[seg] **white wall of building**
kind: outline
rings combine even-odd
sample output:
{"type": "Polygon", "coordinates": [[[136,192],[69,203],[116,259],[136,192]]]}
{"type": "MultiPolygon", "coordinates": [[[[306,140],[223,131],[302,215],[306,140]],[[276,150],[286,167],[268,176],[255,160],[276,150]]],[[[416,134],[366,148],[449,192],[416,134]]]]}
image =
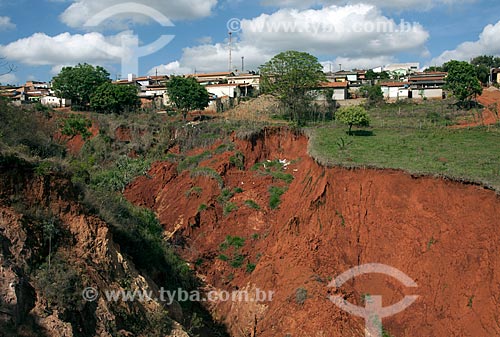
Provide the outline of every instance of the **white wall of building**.
{"type": "Polygon", "coordinates": [[[425,98],[430,99],[442,99],[443,95],[443,89],[439,88],[437,89],[433,88],[435,89],[416,89],[412,90],[413,99],[421,99],[425,98]]]}
{"type": "Polygon", "coordinates": [[[53,96],[45,96],[40,99],[40,103],[43,105],[53,107],[67,107],[71,106],[71,100],[67,99],[61,99],[57,97],[53,96]]]}
{"type": "Polygon", "coordinates": [[[235,97],[235,90],[237,86],[235,84],[234,86],[228,85],[217,85],[215,86],[207,86],[206,88],[209,93],[215,95],[219,98],[224,96],[235,97]]]}
{"type": "Polygon", "coordinates": [[[384,69],[382,70],[386,71],[391,72],[403,69],[407,70],[418,71],[418,70],[420,67],[420,63],[400,63],[398,64],[390,64],[383,67],[384,69]]]}
{"type": "Polygon", "coordinates": [[[392,87],[382,86],[382,90],[385,99],[405,99],[409,97],[409,89],[407,89],[399,87],[392,87]]]}
{"type": "Polygon", "coordinates": [[[347,98],[347,89],[345,88],[337,88],[339,89],[334,89],[333,98],[333,99],[338,101],[339,100],[346,100],[347,98]]]}
{"type": "Polygon", "coordinates": [[[357,74],[349,74],[351,75],[347,75],[347,80],[350,82],[355,82],[359,79],[358,78],[357,74]]]}

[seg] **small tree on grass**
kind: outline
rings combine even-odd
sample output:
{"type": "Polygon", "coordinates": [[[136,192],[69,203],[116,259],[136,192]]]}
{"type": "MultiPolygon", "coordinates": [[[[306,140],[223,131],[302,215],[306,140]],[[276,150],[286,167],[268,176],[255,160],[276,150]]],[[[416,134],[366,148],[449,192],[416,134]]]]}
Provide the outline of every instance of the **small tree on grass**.
{"type": "Polygon", "coordinates": [[[181,110],[185,121],[187,114],[190,110],[201,110],[206,108],[209,103],[209,93],[203,86],[199,84],[195,78],[190,77],[186,78],[178,76],[173,76],[167,84],[167,90],[169,98],[175,107],[181,110]]]}
{"type": "Polygon", "coordinates": [[[364,107],[358,106],[350,106],[348,107],[343,107],[339,109],[336,113],[336,119],[344,124],[348,125],[349,129],[348,134],[351,135],[353,126],[369,126],[370,122],[369,116],[367,112],[364,107]]]}

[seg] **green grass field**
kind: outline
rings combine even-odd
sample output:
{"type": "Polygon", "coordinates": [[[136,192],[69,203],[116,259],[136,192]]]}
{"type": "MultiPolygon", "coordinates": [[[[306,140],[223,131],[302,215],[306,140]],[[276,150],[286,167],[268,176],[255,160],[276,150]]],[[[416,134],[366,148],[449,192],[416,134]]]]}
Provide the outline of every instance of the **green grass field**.
{"type": "Polygon", "coordinates": [[[474,112],[455,111],[444,102],[427,102],[419,105],[389,105],[369,110],[372,121],[371,128],[358,129],[355,135],[349,137],[346,133],[347,127],[336,122],[309,130],[311,135],[310,154],[320,162],[327,165],[368,166],[402,169],[413,173],[434,174],[444,175],[452,178],[469,180],[479,182],[500,190],[500,129],[499,125],[464,129],[452,129],[447,126],[454,124],[457,119],[474,112]]]}

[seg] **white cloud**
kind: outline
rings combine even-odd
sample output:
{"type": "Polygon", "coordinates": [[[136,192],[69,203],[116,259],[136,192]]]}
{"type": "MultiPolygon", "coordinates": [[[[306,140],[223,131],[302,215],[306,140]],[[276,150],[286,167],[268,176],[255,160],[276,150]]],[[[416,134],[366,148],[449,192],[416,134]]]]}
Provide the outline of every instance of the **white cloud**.
{"type": "Polygon", "coordinates": [[[19,81],[16,75],[12,73],[8,73],[10,74],[7,74],[0,76],[0,83],[3,84],[17,84],[19,81]]]}
{"type": "MultiPolygon", "coordinates": [[[[187,20],[201,18],[211,15],[212,11],[217,4],[217,0],[185,0],[181,1],[163,0],[144,0],[139,3],[158,11],[171,20],[187,20]]],[[[117,0],[76,0],[60,15],[61,21],[71,27],[83,27],[86,22],[96,14],[115,5],[123,4],[125,1],[117,0]]],[[[152,20],[141,13],[126,13],[122,13],[119,17],[121,21],[131,21],[135,23],[144,23],[152,20]]]]}
{"type": "Polygon", "coordinates": [[[417,10],[426,11],[438,5],[448,5],[459,4],[469,2],[474,2],[477,0],[400,0],[387,0],[383,1],[379,0],[262,0],[261,3],[268,6],[273,6],[281,8],[308,8],[320,5],[326,6],[335,5],[357,4],[359,3],[376,5],[378,7],[399,10],[417,10]]]}
{"type": "MultiPolygon", "coordinates": [[[[217,43],[212,45],[202,45],[194,47],[184,48],[182,58],[178,61],[172,62],[166,65],[160,65],[151,69],[148,74],[152,75],[155,74],[157,68],[159,74],[185,74],[199,72],[227,71],[229,67],[229,53],[228,44],[217,43]]],[[[236,42],[233,46],[233,65],[232,70],[241,69],[242,55],[244,58],[245,70],[257,70],[257,68],[271,58],[275,54],[268,54],[253,46],[246,44],[236,42]]]]}
{"type": "MultiPolygon", "coordinates": [[[[229,49],[227,44],[218,43],[213,45],[205,45],[189,48],[185,48],[180,63],[198,71],[214,71],[227,70],[229,67],[229,49]]],[[[241,57],[245,57],[245,70],[256,70],[262,64],[274,56],[274,52],[269,52],[249,43],[243,42],[235,42],[232,48],[232,69],[241,69],[241,57]]]]}
{"type": "Polygon", "coordinates": [[[197,42],[201,44],[211,44],[213,42],[213,38],[210,36],[203,36],[205,37],[201,37],[197,39],[197,42]]]}
{"type": "Polygon", "coordinates": [[[495,55],[500,56],[500,21],[494,25],[490,24],[486,26],[480,35],[478,40],[473,42],[471,41],[465,42],[461,44],[454,50],[448,50],[444,52],[439,56],[433,59],[430,63],[430,65],[441,65],[446,62],[452,60],[467,61],[475,56],[486,55],[495,55]]]}
{"type": "Polygon", "coordinates": [[[384,55],[392,55],[402,52],[416,51],[424,49],[429,34],[420,24],[405,22],[398,23],[382,14],[380,10],[371,5],[359,4],[360,5],[332,6],[316,10],[310,10],[282,9],[270,15],[263,14],[256,18],[249,20],[242,20],[241,24],[242,30],[241,39],[257,46],[261,49],[272,51],[277,51],[297,48],[320,55],[335,55],[343,57],[378,57],[384,55]]]}
{"type": "Polygon", "coordinates": [[[5,30],[7,30],[16,28],[16,26],[15,24],[11,22],[11,18],[6,16],[0,16],[0,31],[5,30]]]}
{"type": "Polygon", "coordinates": [[[327,61],[321,62],[325,71],[327,72],[331,70],[334,71],[338,71],[341,65],[343,70],[360,69],[371,69],[379,66],[383,66],[388,64],[398,62],[393,56],[380,56],[373,58],[365,58],[361,57],[357,58],[345,57],[338,57],[331,61],[327,61]]]}
{"type": "Polygon", "coordinates": [[[62,70],[65,67],[72,66],[72,64],[57,64],[59,65],[55,65],[51,68],[50,73],[55,76],[59,74],[62,70]]]}
{"type": "MultiPolygon", "coordinates": [[[[299,49],[313,54],[323,59],[333,59],[335,64],[342,63],[344,68],[373,67],[395,61],[393,55],[403,52],[412,52],[419,53],[426,49],[425,44],[430,34],[418,23],[406,23],[402,25],[383,15],[380,10],[371,5],[358,4],[345,6],[332,6],[314,10],[282,9],[270,15],[264,14],[252,19],[242,20],[240,36],[233,44],[233,69],[241,69],[241,57],[245,56],[245,70],[255,70],[279,52],[299,49]]],[[[188,68],[190,73],[195,69],[199,71],[217,71],[228,69],[228,44],[227,43],[205,44],[184,49],[181,59],[177,61],[179,68],[188,68]]]]}
{"type": "Polygon", "coordinates": [[[166,64],[159,65],[153,68],[148,71],[148,75],[182,75],[191,73],[194,71],[190,68],[181,66],[180,62],[176,61],[166,64]]]}
{"type": "Polygon", "coordinates": [[[72,65],[84,62],[98,64],[116,63],[120,60],[114,56],[129,52],[121,46],[121,34],[107,37],[99,33],[76,34],[64,33],[54,36],[49,36],[43,33],[35,33],[32,36],[18,40],[6,45],[0,45],[0,55],[10,60],[17,61],[24,64],[37,66],[44,65],[72,65]]]}

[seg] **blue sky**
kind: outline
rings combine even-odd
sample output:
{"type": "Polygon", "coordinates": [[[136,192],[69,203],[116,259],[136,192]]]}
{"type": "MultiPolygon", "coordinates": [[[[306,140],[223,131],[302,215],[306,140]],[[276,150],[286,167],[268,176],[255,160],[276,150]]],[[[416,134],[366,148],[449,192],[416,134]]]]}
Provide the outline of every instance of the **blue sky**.
{"type": "Polygon", "coordinates": [[[84,62],[105,66],[113,78],[126,76],[125,71],[135,68],[122,66],[121,59],[124,55],[132,55],[132,45],[122,45],[122,36],[137,36],[141,46],[147,46],[164,34],[174,37],[159,50],[139,58],[138,74],[178,74],[195,72],[224,71],[228,69],[228,30],[233,30],[233,69],[241,69],[241,56],[245,58],[246,70],[256,70],[258,66],[279,52],[291,49],[305,51],[317,56],[327,69],[334,69],[366,68],[397,62],[420,62],[422,66],[440,64],[450,59],[467,60],[474,56],[484,54],[500,56],[500,3],[492,0],[283,0],[232,1],[224,0],[145,0],[136,2],[112,0],[64,0],[14,1],[0,0],[0,57],[17,66],[17,72],[0,77],[0,83],[18,84],[30,79],[49,81],[62,67],[84,62]],[[95,19],[101,14],[99,24],[88,27],[84,24],[95,19]],[[160,24],[161,17],[169,19],[173,25],[167,26],[160,24]],[[145,8],[153,9],[155,14],[151,15],[145,8]],[[228,20],[233,23],[228,29],[228,20]]]}

